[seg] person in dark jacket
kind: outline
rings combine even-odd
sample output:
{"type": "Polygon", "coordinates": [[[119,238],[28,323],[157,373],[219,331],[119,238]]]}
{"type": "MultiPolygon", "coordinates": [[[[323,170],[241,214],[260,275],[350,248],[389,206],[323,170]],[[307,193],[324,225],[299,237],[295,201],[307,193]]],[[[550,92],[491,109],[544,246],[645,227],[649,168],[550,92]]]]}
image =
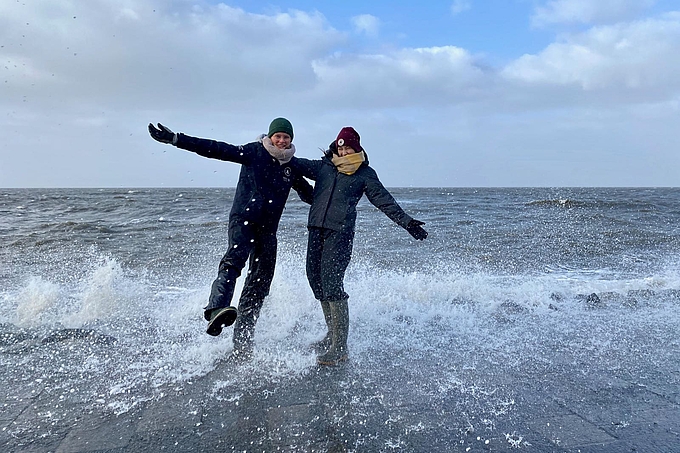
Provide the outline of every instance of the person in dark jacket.
{"type": "Polygon", "coordinates": [[[357,212],[356,207],[364,193],[369,201],[400,226],[404,228],[417,240],[424,240],[428,234],[423,228],[424,223],[414,219],[404,212],[380,181],[375,171],[369,165],[367,156],[360,144],[360,135],[351,127],[344,127],[321,160],[297,159],[294,165],[304,176],[316,182],[308,220],[309,231],[306,267],[307,277],[315,298],[320,301],[328,331],[325,337],[312,346],[320,353],[316,361],[322,365],[334,365],[347,359],[347,339],[349,327],[348,295],[344,290],[343,279],[351,258],[357,212]]]}
{"type": "Polygon", "coordinates": [[[217,276],[212,285],[208,303],[204,310],[204,317],[208,322],[207,333],[215,337],[222,332],[222,328],[235,322],[233,338],[233,356],[247,359],[251,356],[255,326],[264,298],[268,295],[274,274],[277,249],[276,233],[283,210],[291,188],[295,190],[304,202],[311,203],[313,188],[293,166],[295,149],[292,143],[293,131],[291,123],[286,118],[276,118],[271,123],[267,135],[262,135],[258,141],[239,146],[217,141],[189,136],[182,133],[175,133],[161,124],[147,126],[153,139],[163,143],[170,143],[179,148],[194,152],[202,156],[241,164],[241,170],[229,218],[228,231],[228,249],[220,262],[217,276]],[[236,281],[249,259],[249,269],[239,301],[238,310],[231,306],[236,281]]]}

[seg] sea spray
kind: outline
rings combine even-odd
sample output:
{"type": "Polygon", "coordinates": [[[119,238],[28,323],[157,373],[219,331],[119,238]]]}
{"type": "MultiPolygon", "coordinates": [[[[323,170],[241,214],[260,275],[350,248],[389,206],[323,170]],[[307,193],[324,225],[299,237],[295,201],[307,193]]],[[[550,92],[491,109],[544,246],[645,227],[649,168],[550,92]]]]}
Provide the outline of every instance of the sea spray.
{"type": "Polygon", "coordinates": [[[98,319],[106,319],[112,316],[121,306],[125,305],[125,296],[120,287],[123,281],[122,270],[120,266],[115,259],[106,259],[104,263],[95,269],[89,277],[83,283],[83,288],[80,298],[80,309],[66,320],[67,325],[78,327],[90,321],[98,319]]]}
{"type": "MultiPolygon", "coordinates": [[[[123,414],[192,387],[192,382],[209,383],[205,398],[243,407],[285,394],[287,386],[322,381],[323,391],[313,388],[338,433],[382,443],[380,448],[406,445],[417,433],[424,433],[433,447],[451,448],[451,439],[473,441],[482,449],[491,436],[500,436],[507,447],[527,434],[525,427],[509,424],[518,411],[540,415],[548,394],[557,400],[569,392],[617,388],[677,388],[680,315],[678,190],[568,189],[407,189],[394,191],[396,199],[410,200],[432,237],[418,243],[369,204],[361,204],[353,260],[344,279],[350,308],[349,361],[338,369],[319,369],[308,346],[326,332],[323,316],[304,276],[306,206],[292,197],[282,219],[276,275],[256,328],[254,361],[236,368],[223,364],[232,349],[230,328],[217,338],[206,335],[202,311],[226,243],[226,226],[214,218],[227,215],[229,189],[182,190],[168,189],[63,190],[59,197],[28,196],[34,191],[14,191],[2,201],[13,214],[0,238],[0,261],[10,264],[0,271],[0,375],[10,396],[29,395],[50,411],[8,428],[16,436],[48,433],[54,422],[69,424],[85,412],[123,414]],[[571,199],[570,206],[531,204],[532,200],[571,199]],[[35,323],[20,322],[19,307],[24,310],[35,323]],[[649,199],[659,209],[648,215],[649,199]]],[[[246,270],[233,298],[236,306],[246,270]]]]}
{"type": "Polygon", "coordinates": [[[40,277],[31,277],[25,287],[20,290],[15,299],[16,311],[15,322],[17,326],[24,327],[36,327],[50,317],[45,315],[49,310],[53,308],[59,297],[60,291],[59,286],[40,277]]]}

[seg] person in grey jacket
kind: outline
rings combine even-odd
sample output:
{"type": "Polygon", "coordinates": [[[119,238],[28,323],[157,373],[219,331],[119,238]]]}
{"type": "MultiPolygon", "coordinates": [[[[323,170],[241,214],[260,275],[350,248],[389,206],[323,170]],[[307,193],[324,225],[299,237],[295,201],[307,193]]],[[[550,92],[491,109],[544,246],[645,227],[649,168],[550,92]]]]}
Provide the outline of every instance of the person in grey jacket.
{"type": "Polygon", "coordinates": [[[194,152],[204,157],[242,164],[229,217],[228,238],[228,250],[220,261],[217,278],[213,282],[208,304],[204,309],[204,316],[208,324],[206,332],[213,336],[220,335],[224,326],[234,325],[232,357],[239,360],[248,359],[252,353],[255,325],[265,298],[268,294],[274,274],[277,250],[277,229],[291,188],[295,190],[303,202],[312,203],[312,187],[293,166],[295,147],[292,143],[293,131],[291,123],[286,118],[276,118],[270,124],[268,134],[263,134],[257,141],[239,146],[213,140],[194,137],[180,133],[175,133],[161,124],[148,126],[151,137],[160,142],[172,144],[179,148],[194,152]],[[248,261],[249,269],[239,301],[238,310],[231,306],[236,281],[248,261]]]}
{"type": "Polygon", "coordinates": [[[369,166],[367,155],[360,144],[360,135],[351,127],[344,126],[321,160],[298,158],[293,165],[303,176],[316,181],[308,221],[309,230],[306,269],[308,280],[315,298],[320,301],[328,331],[325,337],[312,346],[318,353],[317,362],[322,365],[335,365],[347,359],[347,339],[349,327],[348,295],[344,290],[343,279],[351,258],[357,213],[356,206],[365,193],[368,200],[397,224],[405,229],[417,240],[424,240],[428,234],[423,228],[424,222],[414,219],[405,213],[379,179],[374,169],[369,166]]]}

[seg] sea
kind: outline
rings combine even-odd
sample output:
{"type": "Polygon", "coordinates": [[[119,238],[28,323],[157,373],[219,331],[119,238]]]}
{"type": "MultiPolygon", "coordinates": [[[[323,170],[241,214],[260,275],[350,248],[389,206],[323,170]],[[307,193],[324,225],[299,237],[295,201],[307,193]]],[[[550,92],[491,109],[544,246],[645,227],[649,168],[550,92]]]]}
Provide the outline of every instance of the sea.
{"type": "MultiPolygon", "coordinates": [[[[350,377],[344,382],[388,382],[396,388],[408,388],[411,396],[433,406],[451,404],[467,415],[462,431],[487,432],[516,409],[518,399],[509,375],[540,377],[559,367],[573,381],[590,374],[625,377],[643,386],[662,381],[669,386],[680,386],[680,188],[390,188],[391,193],[407,213],[425,223],[429,238],[418,242],[363,198],[359,205],[353,256],[344,281],[350,308],[350,377]]],[[[3,430],[15,436],[49,436],[51,423],[78,417],[85,410],[123,415],[150,401],[162,400],[172,388],[181,388],[207,376],[223,363],[232,348],[230,328],[217,338],[206,335],[202,310],[227,243],[227,220],[234,192],[232,188],[110,188],[102,189],[0,189],[0,375],[5,401],[47,395],[55,401],[51,410],[34,413],[34,426],[5,424],[3,430]]],[[[224,374],[211,390],[226,401],[238,400],[242,386],[275,388],[315,373],[315,356],[307,347],[326,332],[322,312],[307,283],[305,272],[307,206],[292,193],[281,220],[276,275],[257,324],[254,360],[243,370],[224,374]]],[[[521,433],[509,440],[521,444],[521,433]]],[[[234,304],[243,285],[240,278],[234,304]]]]}

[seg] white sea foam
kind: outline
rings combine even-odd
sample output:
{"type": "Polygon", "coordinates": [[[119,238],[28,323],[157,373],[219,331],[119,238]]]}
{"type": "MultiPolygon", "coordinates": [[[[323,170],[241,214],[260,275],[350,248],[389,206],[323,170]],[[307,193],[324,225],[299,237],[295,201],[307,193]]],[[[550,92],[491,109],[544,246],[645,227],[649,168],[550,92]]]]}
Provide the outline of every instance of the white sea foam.
{"type": "Polygon", "coordinates": [[[90,276],[82,283],[83,288],[79,298],[80,306],[79,310],[64,320],[65,325],[73,327],[79,327],[88,322],[97,319],[106,319],[112,316],[120,307],[126,303],[126,297],[125,293],[121,287],[123,280],[121,266],[113,259],[107,259],[104,264],[96,268],[90,276]]]}
{"type": "MultiPolygon", "coordinates": [[[[576,295],[609,292],[625,295],[629,290],[672,290],[678,282],[672,272],[660,276],[614,280],[594,279],[589,275],[554,273],[529,276],[503,276],[478,273],[464,273],[441,264],[431,272],[384,269],[364,263],[353,263],[348,270],[345,289],[350,295],[350,330],[349,345],[354,365],[369,372],[387,365],[380,363],[381,351],[390,351],[389,367],[400,363],[408,370],[411,356],[436,358],[444,348],[455,356],[456,373],[432,377],[426,369],[411,371],[432,386],[427,392],[442,391],[439,398],[458,398],[487,404],[483,410],[491,415],[513,399],[507,395],[490,396],[495,389],[472,377],[483,361],[513,368],[535,368],[538,350],[550,361],[550,351],[554,348],[568,348],[576,361],[597,358],[618,367],[617,362],[640,359],[620,349],[622,338],[637,338],[642,330],[655,333],[647,341],[674,341],[668,334],[675,330],[680,309],[677,304],[663,302],[634,310],[624,304],[606,299],[605,311],[592,310],[576,295]]],[[[51,354],[67,377],[70,388],[92,386],[92,396],[117,413],[129,410],[167,385],[181,386],[214,370],[231,351],[231,328],[217,338],[206,335],[202,313],[209,291],[211,275],[189,285],[189,280],[160,286],[150,273],[131,272],[115,260],[102,258],[78,283],[61,285],[36,277],[8,300],[16,306],[16,326],[35,328],[87,328],[116,339],[115,347],[86,347],[83,360],[72,360],[77,351],[72,349],[63,356],[51,354]]],[[[281,252],[270,296],[266,300],[256,329],[256,347],[253,362],[220,378],[222,389],[245,381],[277,383],[292,377],[301,377],[313,370],[316,358],[307,345],[323,336],[326,326],[319,306],[307,284],[301,252],[281,252]]],[[[672,354],[660,352],[653,358],[658,364],[672,359],[672,354]]],[[[236,304],[244,278],[240,278],[234,300],[236,304]]]]}
{"type": "Polygon", "coordinates": [[[30,278],[26,286],[20,290],[16,297],[16,314],[15,321],[16,325],[23,327],[34,327],[45,321],[46,318],[45,313],[53,308],[59,296],[60,290],[59,286],[53,283],[36,276],[30,278]]]}

